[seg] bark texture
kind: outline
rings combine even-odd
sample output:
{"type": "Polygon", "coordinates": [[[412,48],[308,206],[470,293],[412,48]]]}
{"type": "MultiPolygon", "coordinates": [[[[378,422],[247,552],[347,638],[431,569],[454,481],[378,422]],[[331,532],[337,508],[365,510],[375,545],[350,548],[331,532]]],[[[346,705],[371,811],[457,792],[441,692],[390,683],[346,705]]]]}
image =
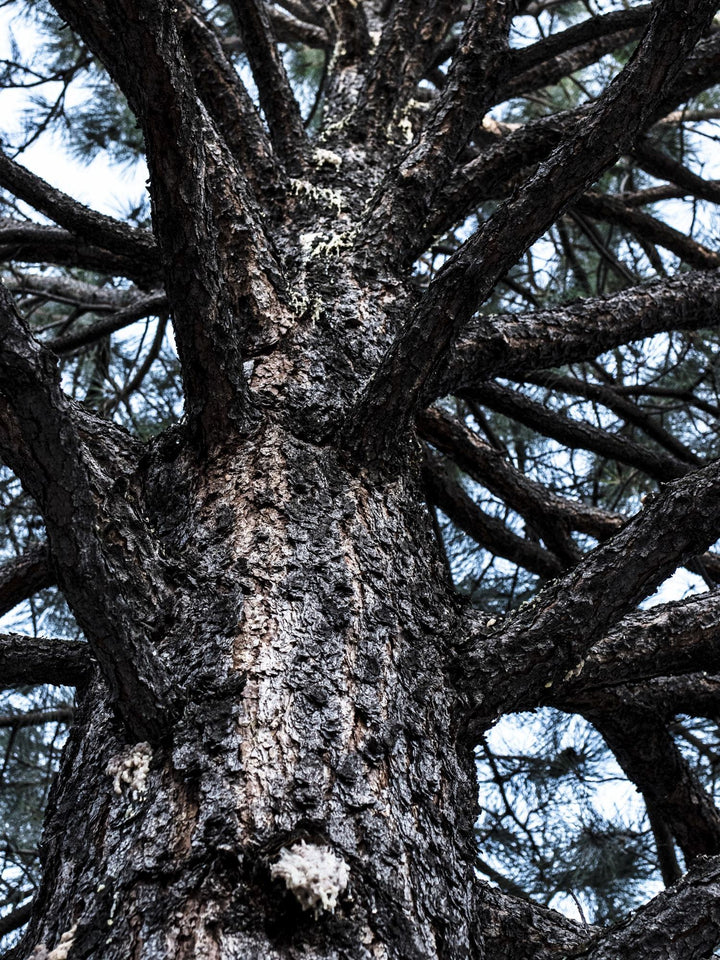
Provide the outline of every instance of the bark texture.
{"type": "Polygon", "coordinates": [[[95,314],[93,322],[38,342],[6,287],[0,295],[0,451],[43,517],[48,542],[0,565],[0,611],[57,582],[87,642],[0,635],[2,687],[55,680],[77,685],[77,710],[47,811],[41,888],[14,960],[184,960],[545,960],[572,957],[704,958],[720,938],[717,897],[720,824],[714,804],[687,767],[666,724],[696,694],[708,712],[717,688],[701,671],[718,671],[716,595],[641,614],[635,607],[680,565],[699,565],[711,583],[720,562],[709,550],[720,534],[720,467],[703,461],[611,385],[584,386],[643,438],[577,423],[491,380],[510,377],[573,389],[550,370],[658,333],[701,330],[716,323],[720,294],[718,256],[621,200],[586,192],[624,154],[700,197],[718,199],[642,140],[648,128],[720,71],[710,0],[668,0],[594,18],[521,50],[509,46],[511,21],[530,6],[517,2],[231,1],[232,37],[187,0],[52,0],[55,9],[126,96],[146,139],[153,213],[152,233],[96,214],[0,154],[0,184],[53,222],[0,221],[0,256],[111,273],[124,284],[97,292],[86,280],[15,271],[13,292],[95,314]],[[591,718],[647,800],[666,846],[664,875],[674,880],[673,842],[693,869],[620,929],[597,930],[490,887],[476,875],[474,745],[497,717],[550,704],[591,718]],[[644,243],[673,249],[694,270],[548,310],[484,316],[482,304],[526,250],[567,212],[633,229],[644,243]],[[172,322],[186,398],[183,419],[145,443],[65,393],[56,360],[152,315],[172,322]],[[488,426],[485,439],[439,404],[449,391],[486,410],[497,410],[563,444],[614,459],[664,486],[631,518],[549,489],[511,462],[488,426]],[[481,545],[549,581],[534,602],[501,622],[471,609],[453,588],[437,536],[434,504],[481,545]],[[539,84],[552,83],[632,41],[638,44],[627,65],[592,104],[503,133],[486,120],[490,108],[539,84]],[[277,38],[308,42],[326,53],[317,132],[302,120],[277,38]],[[410,267],[436,236],[489,197],[503,201],[422,288],[410,267]],[[472,480],[521,518],[528,529],[479,507],[468,491],[472,480]],[[244,50],[258,91],[258,110],[230,56],[244,50]],[[643,758],[632,738],[638,728],[654,752],[643,758]],[[602,542],[593,552],[579,534],[602,542]]]}

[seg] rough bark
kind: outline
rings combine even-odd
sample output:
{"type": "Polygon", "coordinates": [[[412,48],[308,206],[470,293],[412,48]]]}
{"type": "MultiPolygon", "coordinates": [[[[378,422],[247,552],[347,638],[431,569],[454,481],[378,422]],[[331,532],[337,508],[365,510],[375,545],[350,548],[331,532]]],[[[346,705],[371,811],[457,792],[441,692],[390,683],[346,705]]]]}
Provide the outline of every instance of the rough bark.
{"type": "MultiPolygon", "coordinates": [[[[607,726],[607,737],[696,865],[687,876],[617,931],[596,931],[482,884],[475,875],[473,739],[501,714],[552,703],[591,713],[604,689],[618,682],[657,745],[665,734],[640,687],[677,679],[675,706],[688,696],[689,671],[718,670],[713,597],[647,615],[632,609],[675,568],[708,548],[720,532],[720,472],[647,423],[632,400],[599,386],[668,453],[574,426],[563,442],[579,442],[672,481],[632,519],[557,495],[510,464],[499,450],[429,404],[453,389],[499,397],[484,381],[582,360],[659,331],[701,329],[716,323],[720,281],[712,269],[529,315],[478,316],[482,301],[527,247],[594,183],[659,115],[718,70],[715,37],[699,42],[718,4],[672,0],[607,18],[517,53],[507,44],[515,3],[288,1],[271,10],[260,0],[230,4],[259,92],[257,111],[212,24],[192,4],[152,0],[55,0],[54,6],[124,92],[146,135],[155,239],[87,211],[8,160],[0,160],[0,181],[52,219],[55,225],[0,223],[0,257],[99,269],[136,282],[131,291],[90,302],[80,281],[16,280],[18,290],[103,313],[88,329],[38,344],[4,288],[0,296],[0,449],[43,516],[53,568],[44,549],[0,568],[2,610],[56,578],[88,644],[0,636],[0,665],[7,685],[52,678],[78,685],[78,707],[48,809],[43,850],[44,878],[16,958],[339,960],[550,960],[552,956],[625,957],[639,943],[648,958],[700,956],[719,935],[716,864],[699,855],[717,848],[716,810],[678,763],[683,789],[668,799],[665,780],[627,746],[628,729],[607,726]],[[171,314],[186,403],[186,418],[144,445],[64,394],[55,357],[159,312],[171,314]],[[468,610],[451,585],[426,496],[480,542],[547,578],[561,578],[503,624],[468,610]],[[521,84],[549,79],[640,34],[644,37],[626,68],[595,103],[481,149],[483,113],[521,84]],[[431,232],[501,185],[498,156],[513,158],[514,195],[469,238],[423,291],[408,269],[431,232]],[[320,132],[313,142],[306,133],[274,33],[277,27],[329,47],[320,132]],[[524,518],[543,544],[480,512],[465,491],[422,449],[418,434],[524,518]],[[427,74],[436,79],[426,114],[407,105],[427,74]],[[697,844],[679,824],[688,802],[699,808],[697,844]],[[608,541],[583,555],[575,530],[608,541]],[[446,40],[453,65],[437,76],[446,40]]],[[[643,225],[621,199],[600,212],[643,225]]],[[[561,429],[525,405],[523,416],[548,431],[561,429]]]]}

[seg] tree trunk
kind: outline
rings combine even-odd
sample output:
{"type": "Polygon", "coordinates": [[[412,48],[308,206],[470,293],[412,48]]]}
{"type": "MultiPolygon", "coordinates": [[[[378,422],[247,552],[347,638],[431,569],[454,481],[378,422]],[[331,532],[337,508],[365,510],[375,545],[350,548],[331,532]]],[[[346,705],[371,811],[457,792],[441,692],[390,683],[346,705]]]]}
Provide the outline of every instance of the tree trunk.
{"type": "Polygon", "coordinates": [[[472,753],[457,735],[461,704],[442,670],[457,611],[413,471],[393,478],[350,470],[336,453],[301,441],[273,425],[203,467],[163,447],[148,466],[146,484],[167,555],[183,559],[185,582],[175,587],[175,604],[158,643],[188,704],[167,741],[155,747],[125,742],[99,682],[85,692],[52,798],[45,841],[45,879],[32,938],[51,950],[72,932],[72,958],[267,957],[427,958],[480,956],[472,935],[475,794],[472,753]],[[294,852],[311,872],[286,888],[282,850],[294,852]],[[319,878],[311,875],[313,858],[326,852],[319,878]]]}

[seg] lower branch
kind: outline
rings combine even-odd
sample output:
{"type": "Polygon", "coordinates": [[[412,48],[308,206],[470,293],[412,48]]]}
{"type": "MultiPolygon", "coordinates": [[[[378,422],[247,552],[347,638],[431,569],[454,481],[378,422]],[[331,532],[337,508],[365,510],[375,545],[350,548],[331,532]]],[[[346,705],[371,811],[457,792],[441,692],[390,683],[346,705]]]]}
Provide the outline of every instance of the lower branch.
{"type": "Polygon", "coordinates": [[[92,671],[92,661],[87,643],[67,640],[25,636],[18,634],[0,634],[0,690],[27,684],[58,684],[72,686],[83,686],[88,680],[92,671]]]}
{"type": "Polygon", "coordinates": [[[6,613],[19,603],[29,598],[41,589],[54,585],[56,581],[55,573],[51,565],[49,550],[46,544],[40,543],[32,546],[22,555],[6,562],[0,568],[0,616],[6,613]]]}
{"type": "Polygon", "coordinates": [[[595,938],[582,948],[568,951],[564,956],[569,960],[650,960],[700,960],[711,956],[720,939],[720,857],[702,858],[682,878],[614,929],[595,938]]]}

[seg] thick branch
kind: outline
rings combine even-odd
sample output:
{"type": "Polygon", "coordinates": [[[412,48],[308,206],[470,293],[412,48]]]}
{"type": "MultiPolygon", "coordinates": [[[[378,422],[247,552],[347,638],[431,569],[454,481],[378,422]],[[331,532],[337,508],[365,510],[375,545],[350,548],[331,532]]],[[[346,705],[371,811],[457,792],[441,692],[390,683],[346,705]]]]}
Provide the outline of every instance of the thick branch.
{"type": "Polygon", "coordinates": [[[706,270],[720,267],[720,255],[699,243],[686,234],[635,208],[627,207],[616,198],[595,193],[587,193],[576,202],[573,208],[580,213],[605,222],[622,226],[642,240],[662,247],[677,255],[684,262],[695,269],[706,270]]]}
{"type": "Polygon", "coordinates": [[[606,711],[601,703],[598,709],[584,711],[585,716],[598,729],[626,774],[658,812],[675,837],[688,864],[699,856],[717,854],[720,850],[720,813],[675,743],[669,731],[665,717],[651,710],[637,708],[624,702],[620,707],[615,703],[606,711]]]}
{"type": "Polygon", "coordinates": [[[143,287],[156,285],[160,278],[157,257],[152,255],[147,261],[143,256],[130,258],[90,244],[63,228],[10,219],[0,219],[0,260],[30,263],[55,264],[59,266],[79,267],[111,275],[128,277],[143,287]]]}
{"type": "Polygon", "coordinates": [[[560,497],[550,491],[543,485],[527,477],[513,466],[504,456],[459,422],[453,420],[434,407],[418,417],[418,426],[424,438],[453,459],[458,467],[501,499],[510,507],[526,519],[527,523],[542,537],[546,545],[565,566],[575,564],[582,555],[570,536],[571,529],[581,530],[594,536],[608,536],[617,531],[623,521],[622,517],[608,513],[592,506],[560,497]]]}
{"type": "Polygon", "coordinates": [[[606,54],[639,38],[649,19],[652,8],[651,4],[645,4],[632,9],[615,11],[602,16],[594,16],[561,32],[552,35],[522,50],[513,51],[509,79],[499,92],[503,99],[521,96],[553,83],[597,61],[606,54]]]}
{"type": "Polygon", "coordinates": [[[16,313],[8,292],[0,287],[0,451],[41,509],[64,593],[110,686],[112,696],[131,730],[141,739],[153,738],[163,733],[178,699],[167,670],[152,646],[148,631],[163,609],[162,564],[155,539],[151,538],[136,500],[123,497],[124,486],[118,483],[125,464],[135,464],[140,451],[126,435],[106,421],[97,421],[91,414],[70,401],[61,391],[56,363],[49,352],[36,343],[16,313]],[[103,464],[112,463],[117,474],[107,475],[103,464]]]}
{"type": "Polygon", "coordinates": [[[654,145],[650,139],[646,138],[637,143],[633,150],[633,155],[643,169],[655,177],[668,181],[682,188],[689,195],[715,203],[720,203],[720,185],[717,181],[708,180],[694,173],[682,164],[654,145]]]}
{"type": "Polygon", "coordinates": [[[23,636],[19,634],[0,634],[0,689],[6,689],[27,684],[59,684],[71,686],[82,686],[86,684],[92,671],[92,661],[87,643],[62,639],[53,639],[23,636]]]}
{"type": "Polygon", "coordinates": [[[618,926],[596,937],[583,949],[569,952],[574,960],[662,960],[690,960],[710,957],[720,937],[720,857],[702,858],[679,881],[660,894],[618,926]]]}
{"type": "MultiPolygon", "coordinates": [[[[490,121],[483,126],[484,140],[491,136],[494,142],[483,149],[479,156],[465,164],[441,189],[424,225],[419,224],[405,252],[409,264],[427,247],[434,237],[442,234],[476,210],[482,201],[506,197],[520,183],[520,175],[546,159],[555,148],[571,135],[577,124],[583,124],[593,107],[586,104],[572,110],[542,118],[520,126],[509,127],[490,121]]],[[[699,43],[646,121],[643,129],[647,129],[674,107],[716,83],[720,77],[720,30],[699,43]]],[[[679,122],[684,114],[678,113],[673,122],[679,122]]]]}
{"type": "Polygon", "coordinates": [[[558,685],[553,685],[552,696],[555,703],[574,701],[581,702],[583,696],[610,686],[639,682],[649,679],[703,671],[720,672],[720,592],[714,591],[676,602],[656,606],[646,611],[637,612],[624,618],[614,627],[579,660],[558,685]]]}
{"type": "Polygon", "coordinates": [[[592,298],[549,310],[516,315],[479,316],[466,325],[453,346],[444,378],[438,388],[438,395],[460,391],[497,376],[520,376],[533,370],[557,366],[592,358],[614,347],[666,331],[715,327],[720,309],[720,271],[682,274],[676,278],[631,288],[606,298],[592,298]]]}
{"type": "Polygon", "coordinates": [[[554,685],[559,684],[586,656],[588,651],[620,618],[654,590],[681,562],[707,548],[720,534],[720,461],[667,485],[666,490],[629,521],[618,534],[584,558],[572,572],[540,594],[527,609],[520,610],[491,636],[476,640],[460,663],[464,678],[472,677],[470,694],[474,703],[473,727],[481,731],[500,714],[544,702],[554,685]]]}
{"type": "Polygon", "coordinates": [[[410,99],[439,44],[458,15],[460,6],[457,0],[433,0],[429,3],[417,0],[395,4],[384,29],[368,75],[368,79],[358,104],[363,116],[356,122],[371,135],[384,131],[395,115],[410,99]]]}
{"type": "Polygon", "coordinates": [[[372,246],[382,251],[396,262],[430,209],[437,191],[454,169],[457,157],[466,144],[473,129],[494,101],[506,75],[508,56],[507,36],[516,5],[514,0],[475,0],[465,20],[463,32],[441,95],[418,141],[383,183],[369,211],[359,241],[362,246],[372,246]]]}
{"type": "Polygon", "coordinates": [[[0,151],[0,185],[74,235],[90,244],[132,261],[145,261],[148,271],[159,272],[160,263],[154,239],[151,234],[88,208],[49,184],[0,151]]]}
{"type": "Polygon", "coordinates": [[[444,374],[447,357],[453,339],[493,289],[494,285],[535,239],[542,235],[556,217],[633,143],[637,130],[647,121],[716,9],[714,0],[694,0],[690,4],[676,0],[666,0],[655,9],[648,30],[627,67],[588,112],[585,119],[525,184],[515,197],[504,204],[450,259],[432,283],[409,321],[401,330],[356,410],[352,433],[355,444],[393,445],[418,403],[435,393],[444,374]],[[677,31],[680,20],[685,30],[677,31]]]}
{"type": "Polygon", "coordinates": [[[263,188],[277,180],[271,146],[257,111],[237,72],[229,61],[219,37],[196,5],[184,2],[179,7],[181,36],[184,50],[200,97],[226,143],[238,162],[245,175],[252,183],[256,193],[261,193],[263,188]]]}
{"type": "Polygon", "coordinates": [[[596,383],[571,377],[541,371],[526,375],[527,381],[599,402],[627,422],[634,425],[678,459],[690,465],[699,465],[703,461],[645,410],[615,389],[613,385],[596,383]]]}
{"type": "Polygon", "coordinates": [[[86,3],[82,0],[55,0],[56,9],[98,55],[126,95],[143,128],[151,177],[154,223],[165,270],[165,287],[170,303],[192,431],[200,442],[211,444],[219,432],[226,436],[228,423],[243,430],[250,415],[241,351],[243,333],[284,312],[275,295],[281,278],[263,231],[262,219],[240,169],[197,95],[178,31],[177,16],[169,0],[86,3]]]}
{"type": "Polygon", "coordinates": [[[274,147],[289,172],[298,172],[302,167],[302,160],[307,140],[299,108],[286,74],[283,62],[275,40],[265,3],[261,0],[231,0],[231,5],[257,87],[261,106],[267,118],[274,147]]]}
{"type": "Polygon", "coordinates": [[[32,596],[40,590],[56,583],[56,575],[51,563],[47,544],[35,544],[23,554],[0,565],[0,616],[4,615],[16,605],[32,596]]]}

